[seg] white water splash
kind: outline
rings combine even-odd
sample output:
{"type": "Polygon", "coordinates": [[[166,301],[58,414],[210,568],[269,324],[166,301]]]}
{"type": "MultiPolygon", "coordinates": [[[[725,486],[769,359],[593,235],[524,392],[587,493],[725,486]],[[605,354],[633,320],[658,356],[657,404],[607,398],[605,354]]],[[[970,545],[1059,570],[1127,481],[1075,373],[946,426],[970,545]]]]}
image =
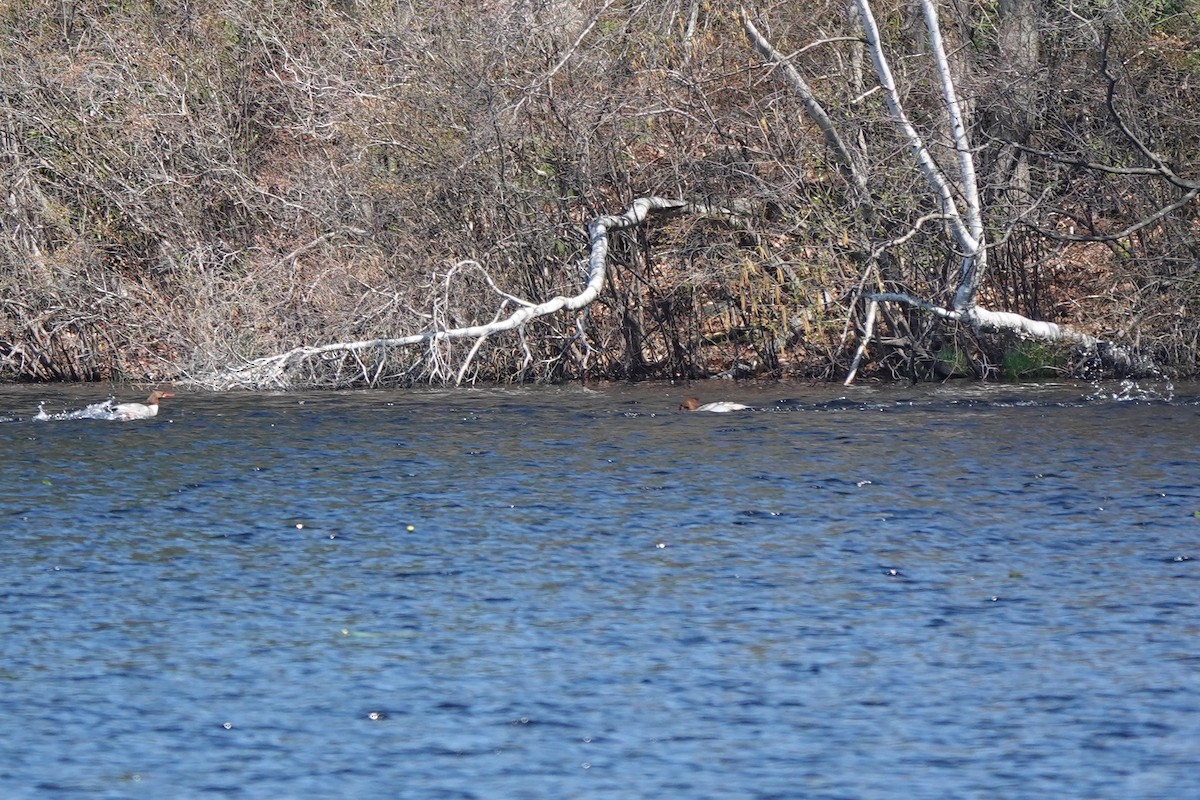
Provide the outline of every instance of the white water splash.
{"type": "Polygon", "coordinates": [[[1084,399],[1091,400],[1113,400],[1119,402],[1147,402],[1151,401],[1168,402],[1174,400],[1174,385],[1168,380],[1160,386],[1144,386],[1131,379],[1125,379],[1120,382],[1116,391],[1106,391],[1101,388],[1098,382],[1093,384],[1094,391],[1084,399]]]}
{"type": "Polygon", "coordinates": [[[44,408],[44,403],[39,403],[38,412],[32,419],[39,421],[50,421],[84,419],[113,420],[120,419],[112,408],[113,398],[107,400],[91,404],[79,410],[54,413],[47,413],[44,408]]]}

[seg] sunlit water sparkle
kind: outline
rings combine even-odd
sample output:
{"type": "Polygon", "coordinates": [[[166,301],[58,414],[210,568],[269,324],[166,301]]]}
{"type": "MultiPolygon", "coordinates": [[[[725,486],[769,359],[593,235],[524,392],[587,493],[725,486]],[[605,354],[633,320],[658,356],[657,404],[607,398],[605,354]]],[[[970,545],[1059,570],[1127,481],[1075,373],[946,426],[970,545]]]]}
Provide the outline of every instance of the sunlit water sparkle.
{"type": "Polygon", "coordinates": [[[0,630],[0,798],[364,797],[370,793],[409,798],[1182,798],[1200,766],[1200,407],[1195,386],[1088,385],[903,388],[719,387],[758,410],[724,415],[674,413],[681,398],[716,386],[233,395],[177,393],[154,420],[98,420],[104,392],[91,387],[0,387],[4,615],[0,630]]]}

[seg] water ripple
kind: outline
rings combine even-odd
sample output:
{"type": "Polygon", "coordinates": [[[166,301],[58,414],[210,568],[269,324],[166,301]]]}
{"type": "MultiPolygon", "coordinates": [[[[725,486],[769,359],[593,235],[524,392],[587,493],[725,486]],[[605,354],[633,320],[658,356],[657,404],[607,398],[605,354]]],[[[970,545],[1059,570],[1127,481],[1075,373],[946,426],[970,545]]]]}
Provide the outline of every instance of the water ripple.
{"type": "MultiPolygon", "coordinates": [[[[907,390],[737,398],[761,410],[740,415],[676,415],[669,386],[596,392],[356,393],[301,396],[179,396],[161,420],[118,426],[81,418],[4,423],[3,485],[21,489],[0,502],[6,545],[0,558],[7,608],[0,637],[0,718],[15,735],[0,746],[0,792],[5,798],[362,796],[389,789],[413,797],[887,798],[1006,797],[1173,798],[1200,764],[1195,612],[1200,602],[1200,560],[1195,559],[1200,445],[1193,392],[1176,386],[1169,397],[1117,387],[1092,393],[1089,387],[907,390]]],[[[0,394],[0,417],[19,417],[29,388],[0,394]]],[[[47,402],[47,408],[87,408],[83,396],[47,402]]]]}

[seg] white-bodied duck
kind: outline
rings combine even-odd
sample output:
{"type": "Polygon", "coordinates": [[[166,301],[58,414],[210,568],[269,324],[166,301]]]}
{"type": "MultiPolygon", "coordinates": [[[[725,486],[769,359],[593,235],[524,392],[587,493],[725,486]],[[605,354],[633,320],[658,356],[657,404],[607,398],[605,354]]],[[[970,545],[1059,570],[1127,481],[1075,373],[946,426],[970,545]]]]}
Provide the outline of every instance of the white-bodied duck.
{"type": "Polygon", "coordinates": [[[159,410],[159,400],[174,397],[172,393],[154,391],[148,398],[145,403],[125,403],[119,404],[112,408],[113,419],[122,420],[146,419],[156,416],[159,410]]]}
{"type": "Polygon", "coordinates": [[[688,397],[679,405],[678,410],[683,411],[694,411],[724,413],[751,409],[751,407],[740,403],[725,401],[720,401],[701,404],[698,398],[694,397],[688,397]]]}

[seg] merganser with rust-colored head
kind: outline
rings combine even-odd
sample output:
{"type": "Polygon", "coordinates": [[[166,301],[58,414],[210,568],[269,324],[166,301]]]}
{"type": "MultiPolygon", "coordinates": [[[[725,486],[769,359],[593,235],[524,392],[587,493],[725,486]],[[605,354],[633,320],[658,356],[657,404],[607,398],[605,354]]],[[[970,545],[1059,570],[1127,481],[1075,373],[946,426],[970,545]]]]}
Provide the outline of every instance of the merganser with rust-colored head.
{"type": "Polygon", "coordinates": [[[726,401],[720,401],[701,404],[697,397],[688,397],[679,405],[678,410],[683,411],[696,411],[721,413],[745,410],[750,409],[750,406],[738,403],[726,401]]]}
{"type": "Polygon", "coordinates": [[[113,418],[117,420],[130,420],[150,418],[156,416],[159,410],[159,399],[175,397],[172,393],[156,391],[150,395],[145,403],[122,403],[112,408],[113,418]]]}

